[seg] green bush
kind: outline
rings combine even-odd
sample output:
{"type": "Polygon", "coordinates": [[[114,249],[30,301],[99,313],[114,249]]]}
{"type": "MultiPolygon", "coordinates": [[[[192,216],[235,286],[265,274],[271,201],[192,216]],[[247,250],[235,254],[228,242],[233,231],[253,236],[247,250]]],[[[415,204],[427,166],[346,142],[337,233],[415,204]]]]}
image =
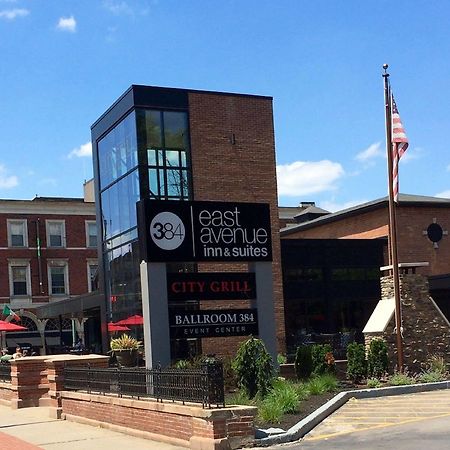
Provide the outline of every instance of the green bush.
{"type": "Polygon", "coordinates": [[[311,350],[311,346],[301,345],[297,349],[294,364],[296,374],[299,379],[304,379],[309,378],[312,372],[313,366],[312,355],[311,350]]]}
{"type": "Polygon", "coordinates": [[[414,377],[409,375],[407,371],[403,373],[399,372],[395,372],[394,374],[389,377],[388,381],[391,386],[397,386],[410,385],[416,383],[416,381],[414,377]]]}
{"type": "Polygon", "coordinates": [[[286,356],[282,354],[278,354],[277,357],[277,361],[278,365],[285,364],[287,363],[287,358],[286,356]]]}
{"type": "Polygon", "coordinates": [[[261,421],[279,423],[283,415],[296,413],[299,409],[299,396],[296,385],[289,381],[278,379],[273,380],[273,387],[269,394],[259,403],[259,411],[258,413],[261,421]]]}
{"type": "Polygon", "coordinates": [[[446,376],[439,371],[435,370],[437,371],[428,370],[421,373],[418,377],[417,381],[421,383],[429,383],[445,381],[446,380],[446,376]]]}
{"type": "Polygon", "coordinates": [[[337,390],[338,386],[338,382],[336,378],[333,374],[328,373],[312,378],[307,384],[308,389],[311,395],[320,395],[329,392],[333,392],[337,390]]]}
{"type": "Polygon", "coordinates": [[[440,373],[444,377],[448,376],[447,375],[447,365],[443,357],[438,355],[433,355],[428,359],[427,364],[427,370],[431,372],[436,372],[440,373]]]}
{"type": "Polygon", "coordinates": [[[334,373],[334,358],[332,355],[332,349],[330,344],[316,344],[311,347],[312,365],[312,374],[315,376],[321,375],[327,373],[334,373]]]}
{"type": "Polygon", "coordinates": [[[236,373],[238,385],[250,399],[254,398],[257,393],[263,398],[267,395],[272,385],[273,373],[273,364],[272,359],[261,340],[252,337],[241,344],[232,363],[233,369],[236,373]]]}
{"type": "Polygon", "coordinates": [[[380,378],[386,374],[388,369],[388,361],[387,344],[383,339],[379,338],[375,338],[370,341],[367,361],[368,367],[368,375],[371,377],[380,378]]]}
{"type": "Polygon", "coordinates": [[[382,386],[382,384],[380,380],[376,378],[371,378],[367,380],[367,387],[370,388],[378,388],[382,386]]]}
{"type": "Polygon", "coordinates": [[[347,345],[347,377],[354,382],[359,382],[367,377],[367,363],[365,353],[365,345],[354,342],[347,345]]]}

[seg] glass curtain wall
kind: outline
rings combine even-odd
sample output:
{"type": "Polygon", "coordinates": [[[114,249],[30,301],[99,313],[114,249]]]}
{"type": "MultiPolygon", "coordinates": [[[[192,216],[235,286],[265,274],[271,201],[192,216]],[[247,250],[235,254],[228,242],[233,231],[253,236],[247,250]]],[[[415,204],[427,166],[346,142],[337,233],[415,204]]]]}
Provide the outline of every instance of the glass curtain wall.
{"type": "MultiPolygon", "coordinates": [[[[148,109],[136,109],[121,121],[98,142],[99,173],[103,236],[102,237],[106,295],[109,300],[110,320],[116,322],[137,315],[142,316],[139,266],[140,262],[137,229],[136,201],[146,197],[165,200],[191,200],[191,181],[188,115],[186,111],[172,111],[148,109]]],[[[143,340],[142,323],[137,318],[136,323],[129,323],[130,333],[143,340]]],[[[178,265],[173,270],[180,271],[191,271],[193,266],[178,265]]]]}

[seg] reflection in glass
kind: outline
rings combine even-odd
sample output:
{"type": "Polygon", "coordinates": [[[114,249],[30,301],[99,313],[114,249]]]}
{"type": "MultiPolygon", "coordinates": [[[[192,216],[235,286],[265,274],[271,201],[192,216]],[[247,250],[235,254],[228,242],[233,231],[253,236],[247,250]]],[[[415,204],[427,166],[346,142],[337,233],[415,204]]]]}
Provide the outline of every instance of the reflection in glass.
{"type": "Polygon", "coordinates": [[[136,132],[135,113],[132,112],[121,122],[103,138],[98,143],[98,151],[100,171],[100,188],[104,188],[118,178],[137,166],[137,147],[136,132]]]}
{"type": "Polygon", "coordinates": [[[147,110],[145,112],[145,118],[147,134],[147,147],[162,147],[161,132],[161,111],[147,110]]]}
{"type": "Polygon", "coordinates": [[[182,112],[176,112],[164,111],[163,115],[164,119],[164,146],[167,148],[187,148],[187,129],[188,131],[187,117],[186,113],[182,112]]]}

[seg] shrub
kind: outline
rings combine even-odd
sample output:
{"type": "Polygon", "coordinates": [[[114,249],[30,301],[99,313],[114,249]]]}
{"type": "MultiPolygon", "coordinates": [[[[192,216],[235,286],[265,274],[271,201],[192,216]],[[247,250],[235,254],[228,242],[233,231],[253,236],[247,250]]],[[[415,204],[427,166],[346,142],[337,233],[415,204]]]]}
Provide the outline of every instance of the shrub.
{"type": "Polygon", "coordinates": [[[182,359],[180,360],[178,360],[174,365],[175,368],[178,369],[187,369],[191,367],[191,365],[190,361],[182,359]]]}
{"type": "Polygon", "coordinates": [[[359,382],[367,376],[367,363],[365,353],[365,345],[354,342],[347,345],[347,377],[354,382],[359,382]]]}
{"type": "Polygon", "coordinates": [[[385,375],[388,369],[388,361],[387,344],[383,339],[379,338],[375,338],[371,340],[369,347],[367,363],[368,365],[368,375],[371,377],[379,378],[385,375]]]}
{"type": "Polygon", "coordinates": [[[277,402],[275,398],[270,397],[260,404],[258,410],[258,418],[265,422],[275,423],[279,423],[284,413],[282,405],[278,402],[277,402]]]}
{"type": "Polygon", "coordinates": [[[284,414],[292,414],[298,411],[299,407],[299,396],[295,385],[287,380],[275,379],[273,383],[273,387],[267,397],[263,399],[259,405],[259,418],[266,422],[273,422],[278,423],[284,414]]]}
{"type": "Polygon", "coordinates": [[[252,407],[255,403],[254,400],[249,399],[247,395],[242,391],[238,391],[228,397],[227,398],[227,405],[252,405],[252,407]]]}
{"type": "Polygon", "coordinates": [[[117,338],[111,339],[110,343],[110,347],[112,351],[123,350],[138,350],[142,346],[142,342],[124,333],[123,335],[117,338]]]}
{"type": "Polygon", "coordinates": [[[277,357],[277,361],[278,365],[285,364],[287,363],[287,358],[286,356],[282,354],[278,354],[277,357]]]}
{"type": "Polygon", "coordinates": [[[294,364],[296,374],[299,379],[304,379],[309,378],[312,372],[313,365],[311,349],[311,346],[301,345],[297,348],[294,364]]]}
{"type": "Polygon", "coordinates": [[[415,383],[416,381],[414,377],[409,375],[406,369],[404,373],[399,372],[395,372],[394,374],[389,377],[389,384],[393,386],[397,386],[410,385],[415,383]]]}
{"type": "Polygon", "coordinates": [[[446,376],[439,371],[436,371],[428,370],[423,372],[418,376],[417,382],[418,381],[421,383],[429,383],[445,381],[446,380],[446,376]]]}
{"type": "Polygon", "coordinates": [[[329,392],[333,392],[337,390],[338,386],[338,382],[336,378],[333,374],[324,374],[313,378],[307,383],[308,389],[311,395],[318,395],[323,394],[329,392]]]}
{"type": "Polygon", "coordinates": [[[332,354],[331,344],[314,344],[311,349],[312,363],[312,372],[314,376],[321,375],[327,373],[334,373],[334,358],[332,354]]]}
{"type": "Polygon", "coordinates": [[[262,341],[252,337],[241,344],[232,363],[233,370],[236,372],[238,386],[243,390],[250,399],[254,398],[258,392],[261,397],[265,397],[270,389],[272,384],[273,372],[273,365],[271,357],[268,353],[262,341]]]}
{"type": "Polygon", "coordinates": [[[305,400],[309,398],[310,394],[310,392],[307,384],[303,383],[300,383],[295,385],[296,391],[298,395],[299,400],[305,400]]]}
{"type": "Polygon", "coordinates": [[[427,364],[427,371],[440,373],[444,377],[448,376],[447,375],[447,365],[443,357],[438,355],[433,355],[428,359],[427,364]]]}
{"type": "Polygon", "coordinates": [[[382,386],[382,384],[380,380],[376,378],[371,378],[367,380],[367,387],[370,388],[378,388],[382,386]]]}

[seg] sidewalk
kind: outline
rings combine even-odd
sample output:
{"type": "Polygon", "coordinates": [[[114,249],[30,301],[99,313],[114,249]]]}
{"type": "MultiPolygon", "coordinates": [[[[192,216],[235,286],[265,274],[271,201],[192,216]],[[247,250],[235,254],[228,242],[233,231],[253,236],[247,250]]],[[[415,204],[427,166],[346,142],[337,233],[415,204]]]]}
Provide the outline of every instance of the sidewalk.
{"type": "Polygon", "coordinates": [[[90,426],[64,420],[57,420],[49,417],[48,408],[43,407],[14,410],[0,404],[0,450],[35,450],[39,449],[56,450],[93,450],[109,448],[120,448],[138,450],[178,450],[182,448],[164,443],[138,438],[98,427],[90,426]]]}

